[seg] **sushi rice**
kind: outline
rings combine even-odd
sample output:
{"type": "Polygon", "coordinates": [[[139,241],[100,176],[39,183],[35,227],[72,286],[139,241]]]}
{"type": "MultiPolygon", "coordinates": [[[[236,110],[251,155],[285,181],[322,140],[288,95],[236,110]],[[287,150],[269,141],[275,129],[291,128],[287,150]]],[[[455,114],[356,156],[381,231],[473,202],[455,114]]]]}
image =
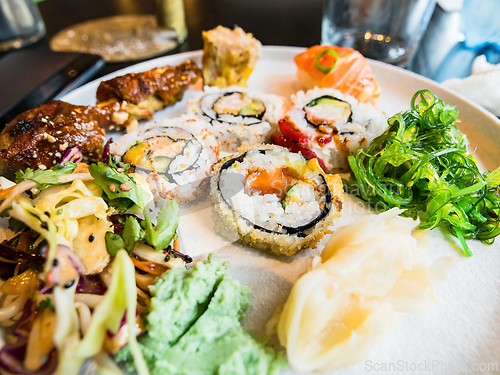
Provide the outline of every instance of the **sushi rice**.
{"type": "Polygon", "coordinates": [[[188,103],[188,111],[196,116],[210,123],[209,129],[219,143],[222,151],[235,151],[242,145],[263,143],[270,140],[270,136],[277,132],[277,124],[286,111],[287,101],[278,95],[270,94],[265,94],[255,90],[247,89],[237,86],[231,86],[224,89],[213,87],[205,86],[204,91],[197,96],[194,100],[188,103]]]}
{"type": "Polygon", "coordinates": [[[207,129],[207,123],[202,120],[185,115],[179,117],[146,124],[144,128],[128,133],[110,148],[112,154],[119,157],[121,161],[128,163],[135,167],[137,173],[145,178],[154,196],[155,203],[161,205],[164,200],[176,199],[181,204],[187,203],[204,195],[208,189],[211,166],[218,160],[219,147],[217,142],[207,129]]]}

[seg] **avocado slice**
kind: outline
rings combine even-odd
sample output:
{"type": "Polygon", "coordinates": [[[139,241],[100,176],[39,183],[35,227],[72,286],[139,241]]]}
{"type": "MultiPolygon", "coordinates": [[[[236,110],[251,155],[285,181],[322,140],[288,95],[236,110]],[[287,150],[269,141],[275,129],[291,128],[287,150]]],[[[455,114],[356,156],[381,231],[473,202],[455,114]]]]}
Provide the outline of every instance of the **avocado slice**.
{"type": "Polygon", "coordinates": [[[266,108],[264,104],[261,100],[255,99],[249,99],[252,100],[239,110],[238,115],[243,116],[251,116],[255,117],[260,118],[262,117],[266,110],[266,108]]]}
{"type": "Polygon", "coordinates": [[[144,170],[153,171],[164,174],[167,170],[170,163],[173,159],[173,158],[165,156],[157,156],[150,160],[145,160],[140,162],[137,166],[139,168],[144,170]]]}

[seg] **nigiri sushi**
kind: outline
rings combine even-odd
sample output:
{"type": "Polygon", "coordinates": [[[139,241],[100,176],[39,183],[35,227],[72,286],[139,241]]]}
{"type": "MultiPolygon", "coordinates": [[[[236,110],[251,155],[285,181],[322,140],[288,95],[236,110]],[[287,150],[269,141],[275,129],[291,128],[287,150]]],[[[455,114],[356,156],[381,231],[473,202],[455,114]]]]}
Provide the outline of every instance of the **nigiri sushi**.
{"type": "Polygon", "coordinates": [[[351,48],[332,46],[324,46],[316,45],[295,57],[295,62],[297,66],[297,78],[307,89],[311,89],[315,87],[336,89],[346,95],[355,97],[360,103],[370,103],[375,105],[380,93],[379,85],[366,60],[361,53],[351,48]]]}

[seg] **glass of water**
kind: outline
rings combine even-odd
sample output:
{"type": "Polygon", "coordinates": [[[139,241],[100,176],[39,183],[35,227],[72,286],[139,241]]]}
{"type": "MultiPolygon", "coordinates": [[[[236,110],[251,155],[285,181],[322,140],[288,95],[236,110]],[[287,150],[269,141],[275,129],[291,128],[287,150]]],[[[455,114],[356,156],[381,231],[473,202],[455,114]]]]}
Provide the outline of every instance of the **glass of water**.
{"type": "Polygon", "coordinates": [[[322,31],[321,44],[328,45],[334,45],[353,48],[359,51],[366,57],[401,66],[406,64],[426,29],[435,7],[437,0],[324,0],[324,9],[322,23],[322,31]]]}
{"type": "Polygon", "coordinates": [[[0,0],[0,52],[23,47],[29,44],[34,43],[42,38],[45,34],[45,25],[36,4],[31,0],[0,0]]]}

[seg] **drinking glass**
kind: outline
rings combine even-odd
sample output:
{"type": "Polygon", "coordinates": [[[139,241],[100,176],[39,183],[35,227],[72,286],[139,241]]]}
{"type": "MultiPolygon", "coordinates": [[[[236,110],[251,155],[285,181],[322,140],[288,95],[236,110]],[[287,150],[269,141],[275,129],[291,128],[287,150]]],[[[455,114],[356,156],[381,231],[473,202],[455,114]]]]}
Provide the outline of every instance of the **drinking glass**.
{"type": "Polygon", "coordinates": [[[436,0],[324,0],[324,10],[323,14],[321,43],[327,45],[334,45],[353,48],[359,51],[366,57],[397,65],[405,65],[426,29],[435,7],[436,0]]]}
{"type": "Polygon", "coordinates": [[[29,44],[34,43],[42,38],[45,34],[45,25],[36,4],[31,0],[0,0],[0,52],[23,47],[29,44]]]}

